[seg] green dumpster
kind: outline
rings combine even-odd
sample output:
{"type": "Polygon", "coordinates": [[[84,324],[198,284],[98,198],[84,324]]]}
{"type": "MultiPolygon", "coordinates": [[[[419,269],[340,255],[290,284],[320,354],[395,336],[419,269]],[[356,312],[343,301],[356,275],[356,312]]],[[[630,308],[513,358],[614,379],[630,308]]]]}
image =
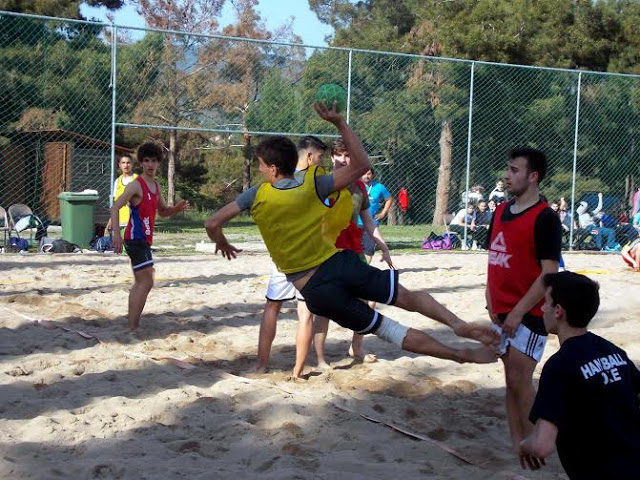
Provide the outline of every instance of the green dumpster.
{"type": "Polygon", "coordinates": [[[62,231],[62,238],[81,247],[88,247],[94,235],[94,206],[99,197],[96,191],[87,191],[83,192],[61,192],[58,196],[60,204],[62,231]]]}

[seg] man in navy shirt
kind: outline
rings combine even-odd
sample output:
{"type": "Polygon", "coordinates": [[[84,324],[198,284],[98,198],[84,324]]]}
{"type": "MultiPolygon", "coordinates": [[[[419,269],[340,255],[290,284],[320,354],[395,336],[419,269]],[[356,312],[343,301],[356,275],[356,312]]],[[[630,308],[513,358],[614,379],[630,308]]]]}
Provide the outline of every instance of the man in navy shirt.
{"type": "Polygon", "coordinates": [[[538,392],[529,417],[535,425],[533,432],[520,443],[520,463],[523,468],[537,469],[544,464],[544,458],[551,454],[556,446],[562,464],[570,479],[604,479],[629,480],[640,478],[640,408],[638,396],[640,392],[640,372],[622,349],[587,330],[587,326],[599,308],[599,285],[583,275],[570,272],[544,275],[543,280],[546,289],[543,316],[547,331],[558,335],[561,347],[546,363],[541,374],[538,392]]]}

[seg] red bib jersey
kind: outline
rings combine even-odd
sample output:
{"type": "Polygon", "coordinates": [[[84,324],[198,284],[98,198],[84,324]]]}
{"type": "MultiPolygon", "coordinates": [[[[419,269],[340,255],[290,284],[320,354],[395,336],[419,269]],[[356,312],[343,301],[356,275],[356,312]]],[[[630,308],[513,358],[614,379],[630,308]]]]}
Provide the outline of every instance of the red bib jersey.
{"type": "Polygon", "coordinates": [[[142,176],[138,176],[135,181],[138,181],[141,185],[143,194],[141,202],[136,207],[129,203],[130,212],[131,212],[130,218],[125,230],[124,240],[145,240],[150,246],[152,244],[155,220],[160,190],[156,181],[155,183],[156,193],[152,193],[146,183],[142,176]]]}
{"type": "MultiPolygon", "coordinates": [[[[542,271],[538,256],[534,234],[535,223],[540,213],[547,207],[547,203],[541,201],[529,209],[507,221],[502,220],[504,210],[510,206],[512,202],[505,202],[500,204],[494,213],[489,250],[488,275],[487,283],[491,299],[491,307],[493,312],[497,314],[508,314],[526,293],[542,271]]],[[[538,317],[542,317],[541,307],[545,300],[542,300],[527,313],[538,317]]]]}
{"type": "Polygon", "coordinates": [[[338,248],[352,251],[359,255],[363,254],[364,250],[362,242],[363,228],[359,226],[357,222],[360,212],[369,208],[368,202],[368,198],[365,185],[361,180],[357,180],[348,187],[352,197],[353,207],[352,219],[347,227],[341,231],[334,245],[338,248]]]}

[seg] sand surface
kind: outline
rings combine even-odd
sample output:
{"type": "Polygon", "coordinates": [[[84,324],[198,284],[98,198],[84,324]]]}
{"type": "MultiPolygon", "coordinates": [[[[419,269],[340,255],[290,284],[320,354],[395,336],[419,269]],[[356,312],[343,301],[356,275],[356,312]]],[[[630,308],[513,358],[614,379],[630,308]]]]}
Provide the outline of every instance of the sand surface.
{"type": "MultiPolygon", "coordinates": [[[[555,454],[542,472],[522,471],[510,448],[503,402],[504,390],[502,365],[462,365],[406,353],[370,335],[365,341],[366,348],[379,356],[376,364],[354,364],[346,356],[351,333],[332,323],[326,348],[333,370],[314,370],[315,356],[310,356],[307,380],[291,380],[296,322],[295,303],[286,303],[279,321],[269,374],[250,373],[256,359],[257,337],[270,261],[265,253],[247,252],[232,262],[210,255],[156,258],[156,285],[151,293],[138,332],[131,334],[125,330],[126,305],[131,276],[128,258],[110,255],[0,256],[0,479],[392,479],[415,478],[452,479],[566,479],[555,454]],[[418,438],[396,431],[387,425],[415,434],[418,438]],[[176,365],[166,357],[189,362],[176,365]]],[[[486,254],[427,253],[395,256],[404,286],[427,290],[466,320],[485,320],[484,297],[486,254]]],[[[619,255],[568,254],[566,259],[569,269],[586,272],[601,283],[602,307],[592,329],[624,348],[637,364],[640,360],[640,276],[625,269],[619,255]]],[[[449,330],[426,318],[383,305],[380,311],[410,326],[425,329],[445,343],[462,344],[449,330]]],[[[548,344],[545,359],[559,348],[554,336],[548,344]]]]}

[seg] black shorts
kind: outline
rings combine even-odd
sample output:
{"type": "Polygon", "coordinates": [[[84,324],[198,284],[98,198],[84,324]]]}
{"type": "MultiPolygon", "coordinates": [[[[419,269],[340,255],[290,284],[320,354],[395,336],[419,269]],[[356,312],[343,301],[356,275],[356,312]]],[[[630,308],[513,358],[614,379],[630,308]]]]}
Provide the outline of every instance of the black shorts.
{"type": "Polygon", "coordinates": [[[300,293],[305,299],[307,306],[312,313],[326,317],[349,329],[361,334],[374,333],[377,329],[381,320],[381,316],[360,299],[387,304],[395,303],[398,293],[398,270],[381,270],[364,263],[357,254],[349,250],[345,250],[337,253],[320,265],[300,293]]]}
{"type": "Polygon", "coordinates": [[[131,260],[132,270],[138,271],[148,267],[153,267],[153,261],[150,245],[144,240],[126,240],[124,241],[126,252],[131,260]]]}

